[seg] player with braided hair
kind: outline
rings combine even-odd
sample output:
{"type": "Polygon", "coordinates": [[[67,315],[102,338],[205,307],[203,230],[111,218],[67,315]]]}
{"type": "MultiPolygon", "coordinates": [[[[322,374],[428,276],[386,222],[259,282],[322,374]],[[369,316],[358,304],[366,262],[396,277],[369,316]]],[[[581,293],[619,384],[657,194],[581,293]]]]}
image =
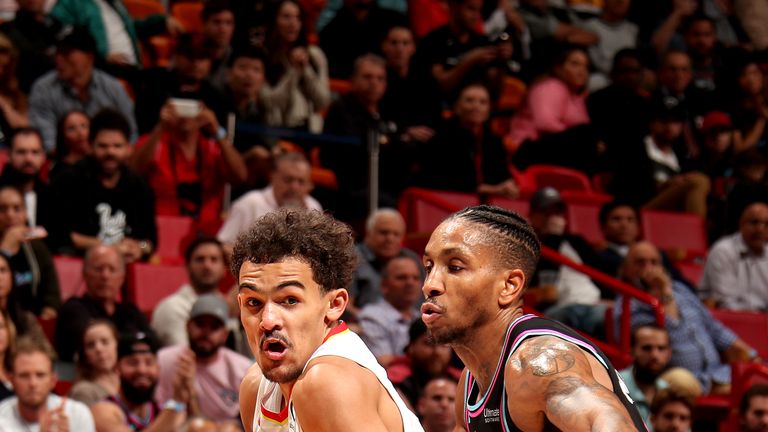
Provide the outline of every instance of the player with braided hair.
{"type": "Polygon", "coordinates": [[[423,260],[427,274],[423,289],[426,300],[422,307],[422,317],[434,342],[451,345],[466,366],[460,384],[456,402],[457,430],[474,432],[559,430],[564,431],[645,431],[646,427],[628,395],[626,387],[605,355],[596,347],[572,330],[554,321],[522,313],[523,295],[539,258],[540,246],[532,227],[516,213],[496,207],[482,205],[465,209],[451,215],[436,228],[427,244],[423,260]]]}

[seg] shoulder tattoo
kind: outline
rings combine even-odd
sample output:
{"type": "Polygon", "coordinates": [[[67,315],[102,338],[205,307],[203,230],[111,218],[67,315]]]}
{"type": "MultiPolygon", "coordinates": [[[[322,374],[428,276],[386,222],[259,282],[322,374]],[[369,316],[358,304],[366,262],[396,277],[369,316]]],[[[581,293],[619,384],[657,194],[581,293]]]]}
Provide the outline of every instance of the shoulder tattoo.
{"type": "Polygon", "coordinates": [[[545,338],[541,338],[542,340],[532,340],[526,350],[525,354],[521,359],[521,367],[524,369],[529,369],[534,376],[549,376],[561,373],[570,369],[574,366],[575,362],[573,355],[569,352],[568,348],[545,338]]]}

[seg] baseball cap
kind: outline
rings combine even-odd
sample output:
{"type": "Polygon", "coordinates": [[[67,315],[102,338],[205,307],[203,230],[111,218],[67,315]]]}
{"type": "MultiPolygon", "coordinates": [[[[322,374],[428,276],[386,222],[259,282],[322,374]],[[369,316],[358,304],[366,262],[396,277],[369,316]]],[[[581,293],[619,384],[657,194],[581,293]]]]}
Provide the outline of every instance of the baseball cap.
{"type": "Polygon", "coordinates": [[[135,354],[142,353],[149,353],[156,354],[159,348],[159,346],[153,335],[139,331],[137,332],[125,333],[121,335],[118,344],[118,359],[135,354]]]}
{"type": "Polygon", "coordinates": [[[710,111],[703,116],[701,127],[702,132],[707,133],[716,129],[719,130],[731,130],[733,126],[730,116],[726,113],[721,111],[710,111]]]}
{"type": "Polygon", "coordinates": [[[224,323],[227,323],[229,309],[227,304],[221,296],[216,294],[205,294],[198,297],[191,310],[189,318],[191,320],[201,316],[208,315],[216,317],[224,323]]]}
{"type": "Polygon", "coordinates": [[[91,54],[95,54],[97,49],[95,40],[88,30],[83,27],[72,27],[66,31],[62,32],[55,45],[56,45],[57,52],[66,52],[76,50],[91,54]]]}
{"type": "Polygon", "coordinates": [[[546,211],[550,210],[565,211],[565,204],[559,192],[554,187],[545,187],[536,191],[530,199],[530,212],[541,211],[546,211]]]}

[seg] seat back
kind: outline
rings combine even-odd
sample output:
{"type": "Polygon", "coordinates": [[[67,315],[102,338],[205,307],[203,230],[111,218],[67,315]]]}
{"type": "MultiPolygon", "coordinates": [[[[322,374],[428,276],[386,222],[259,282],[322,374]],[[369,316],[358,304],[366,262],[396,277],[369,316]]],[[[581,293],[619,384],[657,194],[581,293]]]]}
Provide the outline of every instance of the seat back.
{"type": "Polygon", "coordinates": [[[643,209],[641,215],[643,237],[661,249],[667,251],[673,260],[705,256],[708,248],[705,226],[705,222],[700,216],[688,213],[672,212],[643,209]]]}
{"type": "Polygon", "coordinates": [[[123,2],[130,16],[136,19],[142,19],[155,14],[165,15],[166,13],[164,6],[159,0],[124,0],[123,2]]]}
{"type": "Polygon", "coordinates": [[[729,328],[741,338],[745,342],[756,350],[761,358],[768,358],[768,314],[764,313],[715,309],[711,310],[713,317],[729,328]]]}
{"type": "Polygon", "coordinates": [[[402,195],[398,204],[400,212],[405,219],[408,232],[418,232],[423,231],[430,232],[440,224],[444,218],[454,212],[456,208],[462,208],[479,204],[479,199],[477,195],[473,194],[427,189],[419,189],[414,188],[406,190],[402,195]]]}
{"type": "Polygon", "coordinates": [[[578,204],[569,204],[567,207],[568,228],[571,233],[580,235],[592,244],[597,245],[604,243],[605,241],[600,227],[599,218],[600,207],[598,205],[578,204]]]}
{"type": "Polygon", "coordinates": [[[513,200],[508,198],[498,197],[491,197],[488,204],[514,211],[523,217],[527,218],[529,213],[530,207],[529,201],[517,199],[513,200]]]}
{"type": "Polygon", "coordinates": [[[204,3],[201,1],[183,1],[174,3],[171,7],[171,13],[181,24],[184,28],[184,31],[188,33],[197,33],[202,31],[203,27],[203,23],[201,15],[204,3]]]}
{"type": "Polygon", "coordinates": [[[129,266],[128,279],[128,292],[129,300],[135,304],[139,309],[149,315],[160,301],[169,295],[177,291],[180,286],[188,282],[188,274],[185,266],[156,264],[136,263],[129,266]]]}
{"type": "Polygon", "coordinates": [[[54,256],[53,259],[59,282],[61,300],[63,302],[70,298],[82,295],[85,291],[85,284],[83,276],[83,260],[79,258],[64,256],[54,256]]]}
{"type": "Polygon", "coordinates": [[[194,234],[194,229],[195,223],[192,218],[183,216],[157,216],[156,221],[158,236],[158,244],[155,250],[155,254],[160,257],[161,262],[172,264],[183,264],[184,249],[188,241],[194,234]]]}
{"type": "Polygon", "coordinates": [[[686,260],[673,263],[677,269],[686,280],[691,283],[696,287],[698,287],[704,272],[704,265],[698,260],[686,260]]]}
{"type": "Polygon", "coordinates": [[[548,186],[552,187],[560,191],[567,190],[577,190],[592,191],[590,180],[584,173],[573,169],[552,165],[536,164],[529,167],[524,171],[524,175],[528,177],[536,185],[536,189],[548,186]]]}

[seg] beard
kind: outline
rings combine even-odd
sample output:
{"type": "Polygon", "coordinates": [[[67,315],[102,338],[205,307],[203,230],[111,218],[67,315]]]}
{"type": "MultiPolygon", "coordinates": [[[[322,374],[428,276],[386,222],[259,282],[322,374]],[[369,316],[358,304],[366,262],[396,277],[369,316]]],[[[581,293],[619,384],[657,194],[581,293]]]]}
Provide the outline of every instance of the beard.
{"type": "Polygon", "coordinates": [[[634,375],[637,382],[645,384],[653,384],[660,375],[662,371],[655,371],[651,369],[640,367],[636,365],[634,369],[634,375]]]}
{"type": "Polygon", "coordinates": [[[211,344],[210,347],[200,345],[196,340],[190,340],[189,347],[194,352],[197,359],[208,359],[214,356],[222,345],[211,344]]]}
{"type": "Polygon", "coordinates": [[[302,374],[303,370],[303,364],[302,367],[292,367],[287,370],[283,371],[279,371],[278,367],[268,370],[263,370],[263,375],[269,380],[278,384],[292,382],[298,379],[298,377],[302,374]]]}
{"type": "Polygon", "coordinates": [[[121,378],[121,391],[128,402],[137,405],[151,401],[154,397],[155,389],[157,385],[157,380],[149,388],[142,388],[133,386],[131,382],[121,378]]]}

